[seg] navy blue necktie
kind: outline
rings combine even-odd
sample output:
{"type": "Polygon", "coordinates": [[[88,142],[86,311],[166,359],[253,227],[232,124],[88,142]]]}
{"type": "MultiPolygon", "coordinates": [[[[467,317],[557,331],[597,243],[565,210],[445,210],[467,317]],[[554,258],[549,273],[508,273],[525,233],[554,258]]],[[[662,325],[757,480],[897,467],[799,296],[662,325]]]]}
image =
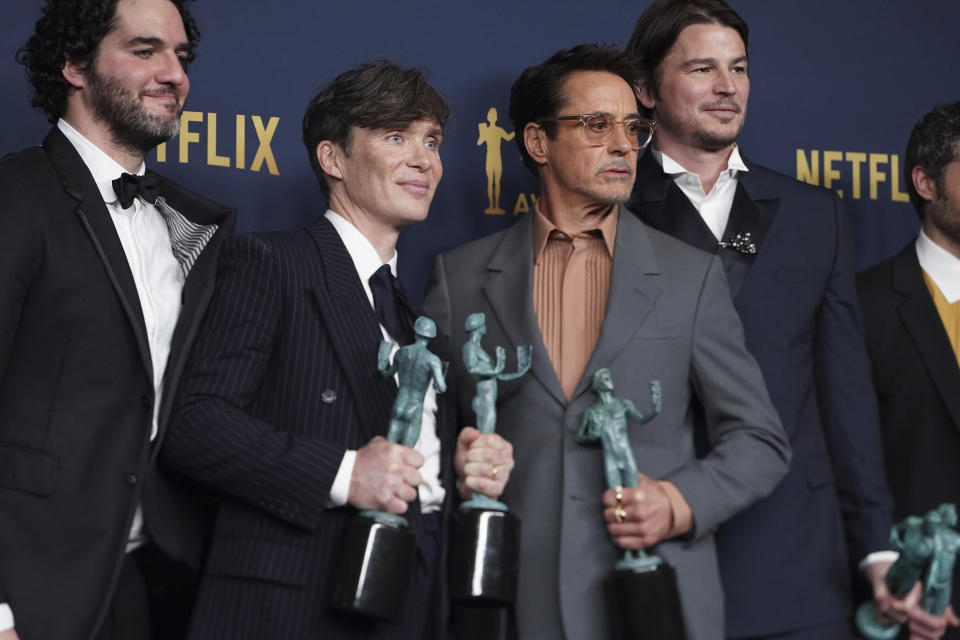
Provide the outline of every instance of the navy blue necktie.
{"type": "Polygon", "coordinates": [[[368,280],[374,300],[374,306],[380,323],[401,347],[413,341],[412,320],[412,314],[400,281],[392,274],[389,265],[384,264],[368,280]]]}

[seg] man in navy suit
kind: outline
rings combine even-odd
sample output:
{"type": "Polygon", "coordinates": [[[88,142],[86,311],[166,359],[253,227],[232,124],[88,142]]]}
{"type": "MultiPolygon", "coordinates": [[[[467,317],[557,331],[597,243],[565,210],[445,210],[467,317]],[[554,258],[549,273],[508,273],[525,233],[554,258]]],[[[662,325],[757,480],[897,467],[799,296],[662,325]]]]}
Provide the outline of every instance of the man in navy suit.
{"type": "Polygon", "coordinates": [[[186,565],[199,565],[202,547],[202,514],[182,485],[155,465],[181,370],[214,286],[218,246],[233,230],[234,211],[203,198],[145,168],[145,157],[155,146],[176,134],[190,86],[187,70],[199,37],[185,0],[48,0],[31,38],[18,54],[34,90],[33,105],[42,109],[53,126],[43,143],[0,160],[0,637],[4,639],[52,640],[173,638],[183,634],[188,619],[193,575],[186,565]]]}
{"type": "MultiPolygon", "coordinates": [[[[380,375],[377,365],[380,342],[411,343],[414,314],[396,278],[396,241],[402,227],[424,220],[442,172],[439,151],[450,106],[418,71],[379,61],[342,73],[312,99],[303,120],[303,143],[330,209],[304,230],[240,236],[225,245],[218,274],[221,284],[202,327],[177,400],[164,460],[223,495],[189,637],[206,639],[437,638],[444,623],[444,545],[442,519],[456,489],[500,495],[512,465],[511,447],[499,436],[465,428],[458,439],[445,397],[428,390],[419,437],[412,448],[385,440],[397,387],[393,378],[380,375]],[[404,600],[403,615],[397,623],[374,622],[333,612],[326,605],[345,526],[359,508],[404,513],[418,541],[412,588],[395,596],[404,600]]],[[[434,339],[429,348],[449,360],[441,340],[434,339]]]]}
{"type": "MultiPolygon", "coordinates": [[[[897,519],[922,514],[945,502],[960,503],[960,345],[960,218],[960,101],[936,107],[915,125],[905,152],[904,176],[912,202],[921,220],[921,230],[915,239],[893,257],[860,274],[857,282],[863,313],[864,329],[879,405],[887,471],[897,519]]],[[[953,572],[952,610],[939,617],[919,617],[911,622],[911,630],[926,637],[940,637],[947,623],[956,626],[955,612],[960,610],[960,572],[953,572]]],[[[960,628],[949,629],[947,638],[960,638],[960,628]]]]}
{"type": "Polygon", "coordinates": [[[722,0],[658,0],[640,17],[626,50],[641,64],[644,78],[637,95],[647,114],[658,121],[653,146],[638,162],[637,179],[628,207],[650,225],[721,257],[735,305],[744,325],[747,346],[758,362],[795,454],[788,475],[774,492],[722,526],[716,540],[726,600],[728,638],[848,639],[851,608],[849,567],[861,561],[882,609],[903,620],[905,604],[891,602],[882,581],[890,561],[869,554],[885,549],[891,524],[891,505],[885,481],[877,415],[854,286],[854,262],[847,219],[838,198],[829,191],[806,185],[744,159],[736,142],[745,119],[749,87],[746,22],[722,0]]]}

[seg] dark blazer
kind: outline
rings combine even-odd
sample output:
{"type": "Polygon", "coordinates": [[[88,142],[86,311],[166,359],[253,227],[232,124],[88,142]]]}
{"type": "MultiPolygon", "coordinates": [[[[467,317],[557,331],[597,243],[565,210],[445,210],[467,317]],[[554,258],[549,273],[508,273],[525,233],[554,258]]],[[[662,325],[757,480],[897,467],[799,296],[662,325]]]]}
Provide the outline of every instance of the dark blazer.
{"type": "Polygon", "coordinates": [[[0,160],[0,601],[10,602],[21,638],[61,640],[89,638],[100,623],[117,578],[136,505],[142,501],[149,535],[171,556],[198,564],[201,544],[197,520],[172,478],[154,472],[153,465],[184,360],[214,285],[217,251],[224,236],[232,232],[235,213],[162,179],[158,206],[170,206],[195,223],[219,227],[189,271],[183,292],[183,305],[167,365],[158,439],[150,443],[154,397],[150,355],[136,287],[114,226],[90,172],[70,142],[55,128],[42,145],[0,160]]]}
{"type": "MultiPolygon", "coordinates": [[[[671,480],[691,506],[696,529],[682,539],[665,541],[654,549],[675,568],[689,640],[719,640],[723,638],[722,592],[716,562],[713,533],[717,525],[773,489],[786,471],[790,452],[755,361],[744,348],[742,329],[732,305],[718,260],[648,227],[621,208],[619,215],[609,294],[601,335],[572,399],[567,401],[542,341],[533,304],[533,214],[528,214],[506,229],[438,256],[424,303],[439,328],[460,340],[467,315],[479,311],[486,313],[486,349],[502,346],[511,354],[521,345],[533,345],[532,370],[517,380],[501,384],[497,405],[497,431],[513,444],[516,464],[502,499],[523,520],[516,615],[521,640],[612,638],[604,582],[621,553],[612,543],[603,518],[602,494],[606,487],[601,449],[578,445],[573,438],[584,412],[597,400],[590,386],[595,370],[609,367],[617,387],[615,395],[632,399],[644,414],[649,411],[651,379],[661,380],[664,409],[650,423],[630,428],[630,440],[639,470],[653,478],[671,480]],[[691,398],[702,397],[713,447],[701,460],[695,457],[691,398]]],[[[459,415],[472,422],[473,384],[459,384],[459,415]]],[[[451,366],[451,377],[463,381],[470,378],[460,361],[451,366]]]]}
{"type": "Polygon", "coordinates": [[[758,252],[752,255],[720,247],[689,200],[648,151],[638,161],[637,180],[628,207],[649,224],[702,249],[718,254],[724,264],[735,306],[744,325],[747,347],[758,361],[771,398],[790,439],[794,455],[788,475],[772,494],[728,522],[718,531],[717,546],[726,599],[728,636],[736,637],[775,633],[841,619],[850,614],[849,567],[870,552],[886,548],[891,521],[890,502],[885,484],[877,417],[856,297],[848,223],[839,200],[832,194],[747,161],[749,172],[741,173],[724,239],[749,232],[758,252]]]}
{"type": "MultiPolygon", "coordinates": [[[[894,257],[862,273],[857,282],[863,314],[864,332],[880,409],[880,417],[888,479],[894,499],[896,519],[922,514],[945,502],[960,503],[960,369],[942,322],[927,288],[917,256],[915,242],[911,242],[894,257]]],[[[960,571],[954,571],[952,603],[955,611],[960,611],[960,571]]],[[[946,637],[960,638],[960,630],[951,629],[946,637]]]]}
{"type": "MultiPolygon", "coordinates": [[[[329,490],[346,449],[357,449],[386,431],[397,386],[375,369],[381,331],[348,252],[330,222],[322,217],[305,230],[234,237],[224,246],[218,278],[219,285],[183,379],[164,456],[168,464],[223,493],[190,636],[205,639],[280,638],[419,638],[417,617],[429,616],[434,627],[443,613],[429,594],[421,593],[425,567],[418,553],[416,584],[410,591],[404,620],[398,624],[371,624],[327,610],[328,589],[346,523],[356,511],[351,507],[327,509],[329,490]]],[[[438,421],[444,460],[449,463],[453,430],[446,422],[441,394],[438,421]]],[[[444,464],[442,481],[450,498],[454,494],[451,464],[444,464]]],[[[414,510],[408,515],[414,531],[421,535],[419,514],[414,510]]],[[[436,339],[430,347],[439,353],[436,339]]]]}

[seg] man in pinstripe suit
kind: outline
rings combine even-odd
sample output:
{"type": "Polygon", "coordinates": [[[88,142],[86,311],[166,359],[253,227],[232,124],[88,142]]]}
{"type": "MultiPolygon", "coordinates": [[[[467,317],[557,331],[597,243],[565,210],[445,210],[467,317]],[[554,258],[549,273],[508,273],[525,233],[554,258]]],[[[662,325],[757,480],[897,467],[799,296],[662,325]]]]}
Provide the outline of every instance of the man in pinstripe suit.
{"type": "MultiPolygon", "coordinates": [[[[418,71],[378,61],[341,74],[313,98],[304,117],[304,143],[330,209],[312,225],[299,231],[243,236],[224,246],[218,276],[221,280],[183,380],[164,454],[165,462],[223,494],[190,634],[194,638],[411,638],[438,638],[444,623],[442,514],[451,501],[456,471],[461,491],[501,494],[513,463],[510,446],[498,436],[467,429],[455,443],[453,414],[431,389],[425,400],[421,436],[412,449],[384,440],[396,391],[394,380],[379,375],[376,365],[380,340],[405,341],[373,307],[379,291],[387,289],[408,322],[414,314],[395,279],[397,236],[402,227],[424,219],[443,170],[438,152],[450,106],[418,71]],[[381,623],[346,617],[327,609],[326,600],[344,526],[356,508],[404,513],[416,535],[418,551],[412,583],[401,621],[381,623]]],[[[434,339],[430,348],[447,359],[442,342],[434,339]]]]}

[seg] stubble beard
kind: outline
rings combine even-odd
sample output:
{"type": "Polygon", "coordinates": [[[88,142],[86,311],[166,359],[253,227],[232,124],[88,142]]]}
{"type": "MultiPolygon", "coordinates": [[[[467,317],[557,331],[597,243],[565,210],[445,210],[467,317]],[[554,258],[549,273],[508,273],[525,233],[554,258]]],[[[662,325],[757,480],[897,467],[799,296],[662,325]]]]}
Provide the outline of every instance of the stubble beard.
{"type": "Polygon", "coordinates": [[[956,203],[947,198],[938,198],[936,201],[932,202],[927,206],[926,215],[930,217],[930,221],[937,229],[941,233],[949,239],[955,246],[960,247],[960,203],[956,203]]]}
{"type": "Polygon", "coordinates": [[[745,118],[741,118],[739,125],[736,130],[732,135],[720,135],[701,129],[694,131],[693,136],[698,148],[703,150],[712,152],[721,151],[727,149],[734,144],[742,131],[745,123],[745,118]]]}
{"type": "Polygon", "coordinates": [[[92,105],[95,118],[107,125],[114,143],[137,153],[144,155],[158,145],[172,138],[178,134],[180,126],[179,118],[181,106],[166,116],[156,115],[148,112],[144,109],[142,92],[136,96],[119,81],[101,74],[91,64],[87,75],[92,105]]]}

